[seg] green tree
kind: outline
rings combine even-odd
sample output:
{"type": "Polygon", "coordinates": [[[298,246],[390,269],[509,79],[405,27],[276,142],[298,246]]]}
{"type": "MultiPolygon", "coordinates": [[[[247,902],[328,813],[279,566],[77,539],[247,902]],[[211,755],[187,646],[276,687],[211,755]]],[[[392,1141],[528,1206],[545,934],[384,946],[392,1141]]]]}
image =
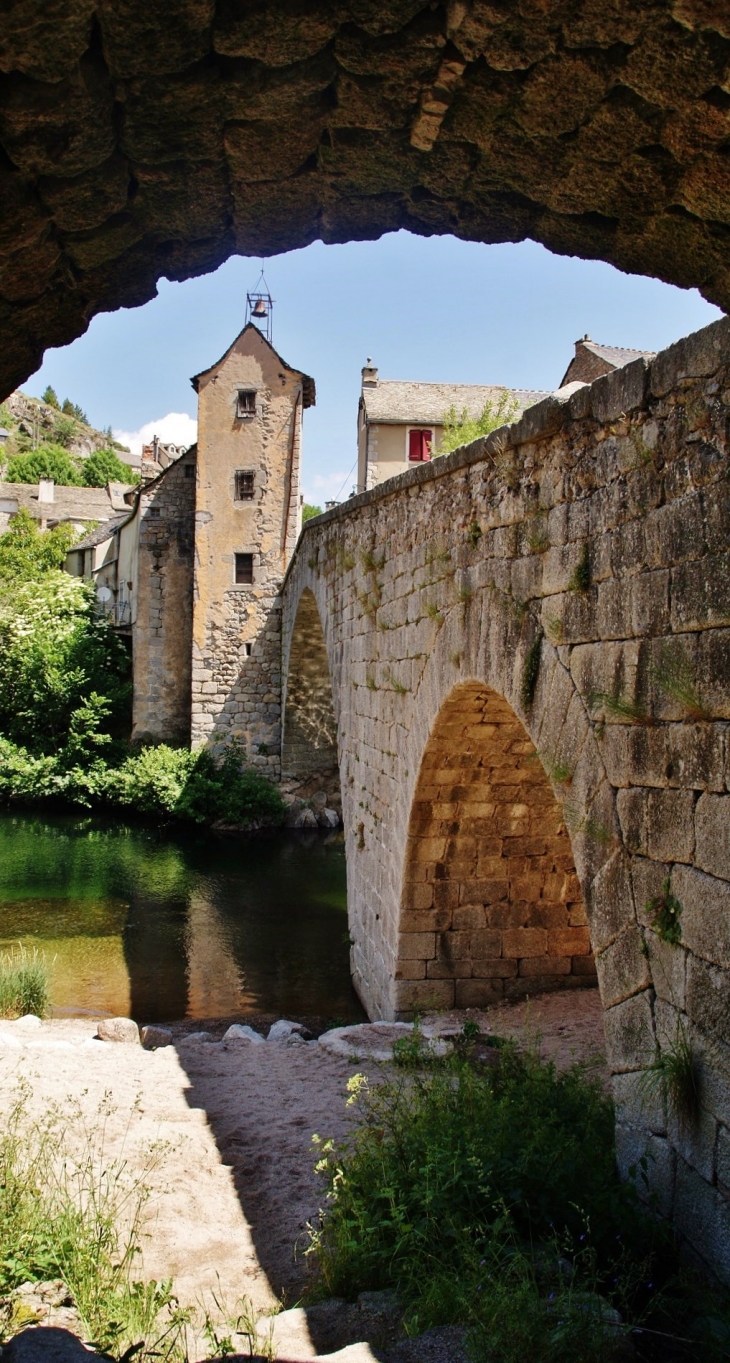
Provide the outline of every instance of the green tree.
{"type": "Polygon", "coordinates": [[[487,401],[478,417],[471,417],[465,407],[459,414],[454,404],[444,413],[442,441],[436,454],[442,455],[490,433],[501,426],[513,422],[519,411],[519,403],[507,389],[503,389],[497,401],[487,401]]]}
{"type": "Polygon", "coordinates": [[[25,508],[21,508],[11,521],[9,528],[0,538],[0,594],[6,594],[20,583],[37,579],[50,570],[61,568],[68,550],[77,536],[73,526],[66,524],[58,526],[51,530],[41,531],[37,523],[25,508]]]}
{"type": "Polygon", "coordinates": [[[321,514],[322,514],[322,508],[312,504],[307,504],[305,503],[302,510],[302,520],[304,524],[309,520],[321,514]]]}
{"type": "Polygon", "coordinates": [[[76,433],[76,422],[72,417],[61,415],[54,421],[53,435],[55,443],[65,448],[69,445],[76,433]]]}
{"type": "Polygon", "coordinates": [[[34,451],[17,455],[10,459],[5,476],[6,481],[18,483],[36,483],[42,478],[51,479],[60,485],[81,486],[83,481],[76,462],[61,446],[50,444],[44,444],[34,451]]]}
{"type": "Polygon", "coordinates": [[[41,400],[48,405],[58,409],[60,405],[58,397],[55,391],[51,385],[48,385],[44,391],[41,400]]]}
{"type": "Polygon", "coordinates": [[[83,481],[86,486],[102,487],[111,482],[119,482],[127,484],[132,484],[139,481],[139,474],[128,464],[121,461],[112,449],[98,450],[88,458],[84,463],[82,471],[83,481]]]}
{"type": "Polygon", "coordinates": [[[69,398],[65,398],[61,409],[64,415],[69,416],[82,423],[88,425],[88,418],[79,404],[73,403],[69,398]]]}

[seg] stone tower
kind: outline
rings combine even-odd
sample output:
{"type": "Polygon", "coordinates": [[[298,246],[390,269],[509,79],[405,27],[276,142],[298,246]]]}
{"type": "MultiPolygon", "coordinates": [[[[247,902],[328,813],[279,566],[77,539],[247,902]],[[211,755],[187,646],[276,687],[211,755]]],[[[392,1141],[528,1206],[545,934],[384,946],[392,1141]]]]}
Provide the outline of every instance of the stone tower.
{"type": "Polygon", "coordinates": [[[198,395],[198,433],[193,610],[191,744],[217,746],[238,738],[248,759],[276,779],[280,773],[281,711],[281,583],[301,529],[300,460],[303,409],[315,404],[314,380],[287,365],[254,324],[248,324],[216,364],[191,380],[198,395]]]}

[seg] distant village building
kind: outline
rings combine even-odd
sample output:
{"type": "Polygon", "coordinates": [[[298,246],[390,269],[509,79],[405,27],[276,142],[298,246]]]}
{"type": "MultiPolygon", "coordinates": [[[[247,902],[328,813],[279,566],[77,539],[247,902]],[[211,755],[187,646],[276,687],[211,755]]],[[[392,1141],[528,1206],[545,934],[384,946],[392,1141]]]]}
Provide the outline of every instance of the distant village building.
{"type": "Polygon", "coordinates": [[[575,353],[561,381],[560,388],[574,382],[591,383],[596,379],[635,360],[643,358],[649,361],[657,357],[655,352],[603,345],[593,341],[587,334],[575,342],[575,353]]]}
{"type": "Polygon", "coordinates": [[[23,508],[38,522],[40,529],[51,529],[61,524],[69,524],[81,532],[91,522],[108,523],[123,511],[128,511],[128,504],[124,499],[130,485],[111,483],[104,487],[83,487],[59,485],[48,479],[43,479],[37,484],[0,482],[0,535],[7,529],[13,517],[23,508]]]}
{"type": "Polygon", "coordinates": [[[133,737],[217,744],[236,738],[255,765],[279,774],[281,734],[280,587],[301,528],[300,466],[303,411],[315,403],[314,380],[285,363],[259,329],[249,322],[220,360],[191,381],[198,395],[198,441],[182,454],[156,442],[144,452],[142,486],[129,495],[126,515],[87,536],[68,553],[68,571],[95,579],[101,607],[133,640],[133,737]]]}

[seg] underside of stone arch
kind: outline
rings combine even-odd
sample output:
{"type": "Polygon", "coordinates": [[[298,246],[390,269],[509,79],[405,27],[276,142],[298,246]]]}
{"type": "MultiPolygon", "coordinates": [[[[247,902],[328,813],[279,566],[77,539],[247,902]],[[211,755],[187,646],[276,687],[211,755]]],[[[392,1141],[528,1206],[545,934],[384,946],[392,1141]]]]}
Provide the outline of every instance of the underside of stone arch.
{"type": "Polygon", "coordinates": [[[399,228],[493,242],[534,239],[559,252],[600,259],[685,286],[694,286],[723,307],[730,303],[730,160],[727,154],[730,100],[730,22],[725,0],[612,0],[561,0],[545,5],[467,0],[446,4],[406,0],[365,7],[348,0],[256,0],[243,6],[227,0],[181,0],[173,5],[137,0],[71,0],[64,4],[17,0],[5,11],[0,36],[0,322],[6,342],[0,362],[2,396],[36,369],[45,348],[74,340],[96,312],[145,302],[161,276],[180,280],[214,268],[235,251],[267,255],[312,242],[371,238],[399,228]]]}
{"type": "Polygon", "coordinates": [[[410,818],[396,969],[397,1015],[405,1016],[422,1007],[484,1007],[503,1000],[560,988],[594,984],[596,975],[582,893],[562,812],[528,733],[507,702],[487,686],[475,682],[457,687],[440,710],[423,757],[410,818]]]}
{"type": "Polygon", "coordinates": [[[305,588],[298,604],[289,652],[282,746],[282,779],[288,787],[305,796],[323,790],[339,809],[339,779],[337,745],[337,727],[333,704],[331,677],[324,636],[316,601],[312,592],[305,588]]]}

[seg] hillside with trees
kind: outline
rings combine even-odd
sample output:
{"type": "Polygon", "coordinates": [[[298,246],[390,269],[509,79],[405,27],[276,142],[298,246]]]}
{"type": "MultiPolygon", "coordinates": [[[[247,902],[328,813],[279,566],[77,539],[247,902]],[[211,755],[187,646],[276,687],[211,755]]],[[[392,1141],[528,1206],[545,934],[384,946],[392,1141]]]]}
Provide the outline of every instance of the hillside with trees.
{"type": "Polygon", "coordinates": [[[40,478],[52,479],[55,483],[68,486],[104,486],[110,481],[132,484],[139,480],[138,472],[122,457],[130,452],[112,437],[111,427],[102,432],[90,426],[81,407],[67,398],[61,402],[53,389],[48,387],[40,400],[19,392],[13,393],[0,408],[0,424],[9,434],[0,451],[0,481],[20,483],[37,483],[40,478]]]}

